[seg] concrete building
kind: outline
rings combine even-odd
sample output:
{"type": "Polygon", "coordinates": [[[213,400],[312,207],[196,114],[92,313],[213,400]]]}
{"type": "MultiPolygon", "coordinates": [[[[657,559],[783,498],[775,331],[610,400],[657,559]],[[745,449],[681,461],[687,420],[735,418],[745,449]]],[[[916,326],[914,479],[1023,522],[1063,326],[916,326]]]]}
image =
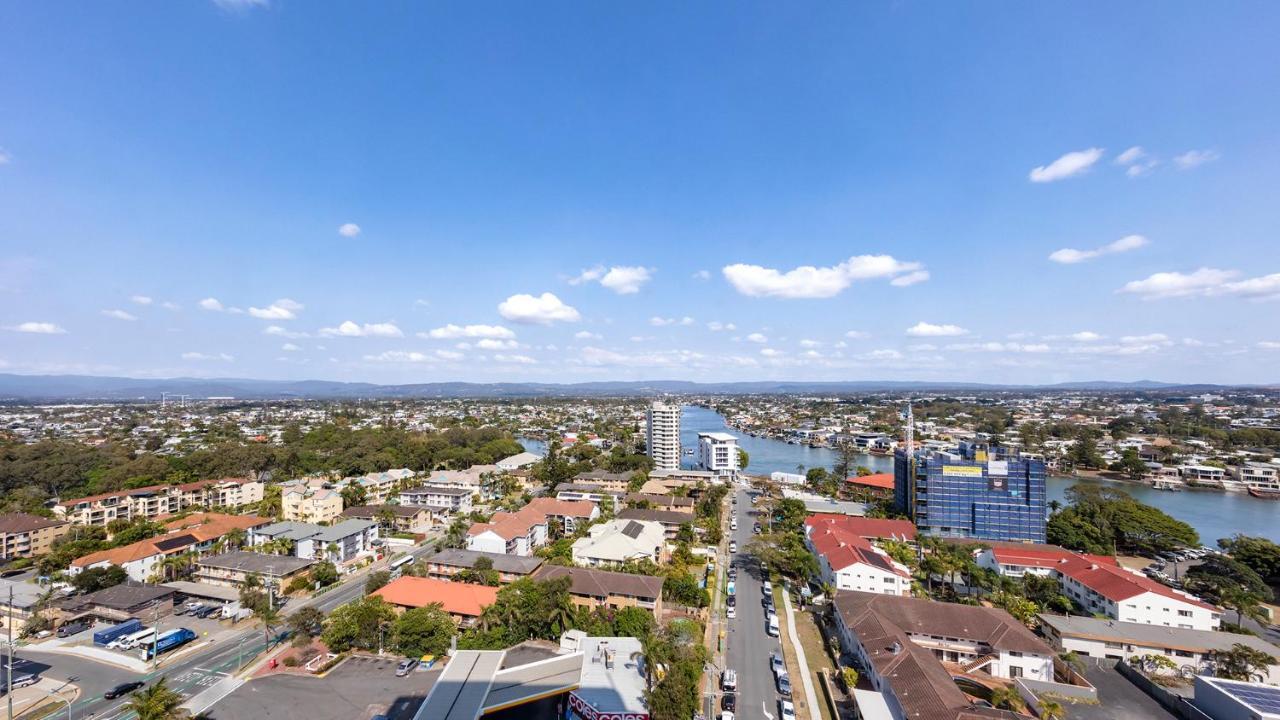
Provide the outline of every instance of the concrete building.
{"type": "Polygon", "coordinates": [[[970,720],[1011,717],[1004,712],[976,705],[954,682],[953,675],[964,673],[986,674],[1001,679],[1025,678],[1052,682],[1054,651],[1009,614],[1001,610],[921,599],[837,590],[833,603],[836,633],[845,652],[852,655],[859,670],[872,689],[859,699],[859,706],[881,711],[874,716],[899,720],[970,720]]]}
{"type": "Polygon", "coordinates": [[[647,411],[646,439],[646,452],[652,458],[654,470],[676,470],[680,468],[681,458],[680,427],[681,411],[679,404],[668,404],[661,402],[654,402],[647,411]]]}
{"type": "Polygon", "coordinates": [[[358,485],[365,490],[365,502],[372,505],[384,504],[393,496],[401,483],[413,477],[414,473],[411,469],[401,468],[359,476],[344,478],[343,482],[344,486],[350,484],[358,485]]]}
{"type": "Polygon", "coordinates": [[[468,529],[467,548],[471,550],[527,556],[532,554],[533,550],[547,542],[552,522],[557,524],[565,535],[572,535],[581,523],[593,521],[601,513],[596,505],[583,501],[570,502],[547,498],[537,498],[516,512],[495,512],[487,523],[475,523],[468,529]]]}
{"type": "Polygon", "coordinates": [[[347,508],[343,512],[341,517],[368,520],[378,523],[381,533],[402,532],[420,534],[428,532],[433,525],[432,514],[428,508],[402,505],[372,505],[347,508]]]}
{"type": "Polygon", "coordinates": [[[956,451],[919,451],[909,457],[904,449],[895,452],[895,505],[915,522],[922,534],[940,537],[970,538],[980,540],[1044,543],[1045,539],[1047,510],[1045,465],[1043,461],[1006,454],[1004,449],[961,443],[956,451]]]}
{"type": "Polygon", "coordinates": [[[337,564],[346,563],[372,552],[374,542],[379,538],[378,523],[372,520],[353,518],[348,518],[331,526],[325,526],[293,521],[278,522],[251,530],[248,537],[250,547],[258,547],[274,542],[286,546],[290,556],[313,560],[329,560],[337,564]]]}
{"type": "Polygon", "coordinates": [[[372,593],[400,611],[437,604],[458,623],[465,626],[472,624],[478,619],[485,608],[496,602],[498,588],[444,580],[403,575],[372,593]]]}
{"type": "Polygon", "coordinates": [[[283,490],[281,498],[282,508],[282,517],[287,521],[310,523],[319,523],[332,522],[340,516],[343,509],[343,501],[339,491],[323,488],[316,489],[305,485],[297,485],[283,490]]]}
{"type": "Polygon", "coordinates": [[[500,583],[504,585],[532,575],[542,566],[543,562],[541,558],[492,553],[453,548],[442,550],[425,559],[429,577],[448,581],[462,571],[474,569],[478,561],[486,559],[494,571],[498,572],[500,583]]]}
{"type": "Polygon", "coordinates": [[[614,572],[595,569],[553,565],[544,565],[532,576],[535,581],[551,580],[567,576],[571,579],[570,594],[575,605],[589,609],[601,608],[616,609],[627,607],[639,607],[649,610],[658,618],[662,618],[662,589],[665,579],[660,577],[614,572]]]}
{"type": "Polygon", "coordinates": [[[911,595],[911,573],[909,568],[895,561],[865,538],[834,523],[806,525],[806,541],[810,549],[817,556],[823,582],[841,590],[850,590],[870,593],[907,596],[911,595]]]}
{"type": "Polygon", "coordinates": [[[615,508],[619,506],[621,498],[625,495],[625,491],[612,490],[603,485],[587,483],[561,483],[556,488],[556,499],[567,501],[587,501],[597,505],[604,503],[606,508],[615,508]]]}
{"type": "Polygon", "coordinates": [[[315,560],[290,556],[270,555],[246,551],[237,551],[200,559],[196,563],[195,579],[199,582],[230,587],[240,587],[251,574],[259,577],[262,581],[278,587],[289,579],[315,564],[315,560]]]}
{"type": "Polygon", "coordinates": [[[529,467],[542,460],[542,456],[529,452],[522,452],[515,455],[499,460],[496,464],[498,469],[505,472],[509,472],[529,467]]]}
{"type": "Polygon", "coordinates": [[[66,520],[57,520],[24,513],[0,513],[0,559],[5,560],[42,555],[48,552],[53,541],[67,532],[71,526],[71,522],[66,520]]]}
{"type": "Polygon", "coordinates": [[[1063,651],[1071,651],[1083,656],[1130,661],[1134,658],[1151,655],[1163,656],[1175,664],[1180,674],[1214,674],[1213,653],[1227,650],[1239,643],[1274,657],[1277,663],[1266,668],[1261,680],[1269,685],[1280,685],[1280,649],[1257,636],[1213,630],[1196,630],[1088,617],[1041,614],[1039,620],[1045,636],[1063,651]]]}
{"type": "Polygon", "coordinates": [[[116,519],[154,518],[192,508],[238,508],[263,499],[264,487],[261,481],[248,477],[198,481],[179,485],[155,485],[62,501],[53,506],[54,514],[78,525],[105,525],[116,519]]]}
{"type": "Polygon", "coordinates": [[[473,507],[473,497],[476,491],[468,487],[429,485],[421,485],[405,489],[399,492],[399,503],[403,506],[409,506],[425,508],[431,512],[434,523],[446,521],[456,515],[470,513],[473,507]]]}
{"type": "Polygon", "coordinates": [[[1190,594],[1171,588],[1140,573],[1084,556],[1076,556],[1055,566],[1054,572],[1064,593],[1087,611],[1120,621],[1201,630],[1216,630],[1220,627],[1222,610],[1190,594]]]}
{"type": "Polygon", "coordinates": [[[698,434],[698,467],[703,470],[715,473],[720,477],[735,478],[740,468],[740,459],[736,437],[728,433],[716,432],[704,432],[698,434]]]}
{"type": "Polygon", "coordinates": [[[212,551],[219,541],[234,530],[250,532],[255,528],[270,524],[270,519],[256,516],[231,515],[216,513],[196,513],[166,523],[166,533],[123,546],[98,551],[72,560],[66,574],[74,576],[93,568],[104,568],[114,565],[123,568],[131,580],[138,582],[151,582],[165,575],[164,561],[171,557],[190,553],[198,556],[212,551]]]}
{"type": "Polygon", "coordinates": [[[617,567],[633,561],[648,560],[656,564],[664,562],[667,556],[665,549],[665,530],[660,523],[647,521],[625,520],[615,520],[593,525],[586,536],[575,540],[572,545],[572,559],[576,565],[588,567],[617,567]]]}
{"type": "Polygon", "coordinates": [[[615,516],[620,520],[630,520],[660,523],[664,529],[665,535],[668,540],[675,540],[682,525],[694,525],[694,516],[685,512],[651,509],[629,508],[620,512],[615,516]]]}

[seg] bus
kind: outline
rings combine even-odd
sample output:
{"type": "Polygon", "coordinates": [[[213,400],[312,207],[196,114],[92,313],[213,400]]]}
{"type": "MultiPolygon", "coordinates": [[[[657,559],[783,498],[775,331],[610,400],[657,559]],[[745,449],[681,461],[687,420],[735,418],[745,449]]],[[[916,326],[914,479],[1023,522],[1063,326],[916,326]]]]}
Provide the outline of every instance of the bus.
{"type": "Polygon", "coordinates": [[[137,632],[119,638],[106,646],[111,649],[127,650],[137,646],[140,643],[149,643],[154,637],[157,631],[153,628],[145,628],[137,632]]]}
{"type": "Polygon", "coordinates": [[[401,575],[405,567],[413,563],[415,558],[410,554],[406,554],[392,561],[389,565],[389,570],[392,578],[396,578],[401,575]]]}

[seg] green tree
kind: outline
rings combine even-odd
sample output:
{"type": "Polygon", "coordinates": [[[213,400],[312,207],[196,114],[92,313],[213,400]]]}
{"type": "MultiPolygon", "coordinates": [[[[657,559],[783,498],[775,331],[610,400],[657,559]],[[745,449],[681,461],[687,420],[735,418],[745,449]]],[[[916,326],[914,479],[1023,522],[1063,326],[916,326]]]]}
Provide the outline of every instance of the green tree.
{"type": "Polygon", "coordinates": [[[181,707],[185,700],[182,696],[168,687],[166,678],[160,677],[153,684],[133,693],[126,707],[135,715],[137,720],[183,720],[190,715],[181,707]]]}
{"type": "Polygon", "coordinates": [[[433,604],[425,607],[408,609],[396,619],[392,628],[396,650],[406,657],[420,657],[428,655],[442,655],[446,653],[456,632],[456,626],[449,614],[445,612],[439,604],[433,604]]]}
{"type": "Polygon", "coordinates": [[[371,650],[378,647],[384,629],[392,626],[396,618],[394,610],[378,596],[366,596],[358,600],[341,606],[331,612],[322,635],[323,640],[328,647],[336,652],[343,652],[353,648],[371,650]]]}
{"type": "Polygon", "coordinates": [[[1280,585],[1280,545],[1268,539],[1237,534],[1230,538],[1218,540],[1219,546],[1233,558],[1246,566],[1259,576],[1268,584],[1274,586],[1280,585]]]}
{"type": "Polygon", "coordinates": [[[311,581],[322,587],[326,587],[337,583],[339,579],[339,575],[335,565],[330,561],[326,560],[318,563],[311,569],[310,574],[311,581]]]}
{"type": "Polygon", "coordinates": [[[325,614],[316,607],[309,606],[300,608],[288,616],[287,624],[296,637],[301,636],[308,640],[321,634],[324,628],[325,614]]]}
{"type": "Polygon", "coordinates": [[[1269,653],[1255,649],[1247,645],[1236,643],[1228,650],[1212,651],[1210,658],[1215,670],[1215,676],[1233,680],[1263,682],[1270,666],[1277,664],[1277,660],[1269,653]]]}
{"type": "Polygon", "coordinates": [[[739,468],[740,471],[744,471],[748,468],[750,460],[750,456],[748,452],[740,447],[738,448],[739,468]]]}
{"type": "Polygon", "coordinates": [[[1148,472],[1148,468],[1145,462],[1139,456],[1136,450],[1130,449],[1126,449],[1123,453],[1121,459],[1113,465],[1111,469],[1122,473],[1131,480],[1139,480],[1148,472]]]}
{"type": "Polygon", "coordinates": [[[371,573],[367,578],[365,584],[365,594],[368,595],[387,585],[391,580],[391,575],[389,571],[385,570],[379,570],[371,573]]]}
{"type": "Polygon", "coordinates": [[[358,507],[366,504],[368,496],[366,488],[362,485],[356,482],[350,482],[339,492],[343,500],[344,508],[358,507]]]}
{"type": "Polygon", "coordinates": [[[638,638],[643,640],[653,632],[655,624],[653,615],[648,611],[642,608],[632,606],[620,609],[614,616],[614,632],[617,636],[638,638]]]}
{"type": "Polygon", "coordinates": [[[118,585],[126,581],[129,577],[124,569],[116,565],[109,565],[105,567],[94,567],[84,570],[72,578],[72,584],[79,592],[88,593],[118,585]]]}

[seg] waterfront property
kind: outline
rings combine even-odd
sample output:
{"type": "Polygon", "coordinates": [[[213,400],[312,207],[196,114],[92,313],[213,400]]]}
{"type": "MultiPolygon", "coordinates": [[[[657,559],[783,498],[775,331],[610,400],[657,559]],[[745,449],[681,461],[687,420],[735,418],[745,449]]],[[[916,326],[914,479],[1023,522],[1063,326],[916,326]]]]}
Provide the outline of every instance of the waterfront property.
{"type": "Polygon", "coordinates": [[[646,437],[646,451],[653,460],[653,468],[657,470],[679,470],[681,463],[681,442],[680,431],[681,409],[679,405],[655,402],[647,410],[646,437]]]}
{"type": "Polygon", "coordinates": [[[1002,448],[990,449],[962,442],[955,452],[920,451],[910,456],[902,449],[895,454],[895,505],[916,523],[921,533],[934,536],[1044,543],[1047,511],[1045,466],[1043,460],[1006,455],[1002,448]]]}
{"type": "Polygon", "coordinates": [[[731,434],[718,432],[705,432],[698,435],[698,467],[702,470],[712,472],[723,477],[735,477],[739,471],[740,459],[737,443],[737,438],[731,434]]]}

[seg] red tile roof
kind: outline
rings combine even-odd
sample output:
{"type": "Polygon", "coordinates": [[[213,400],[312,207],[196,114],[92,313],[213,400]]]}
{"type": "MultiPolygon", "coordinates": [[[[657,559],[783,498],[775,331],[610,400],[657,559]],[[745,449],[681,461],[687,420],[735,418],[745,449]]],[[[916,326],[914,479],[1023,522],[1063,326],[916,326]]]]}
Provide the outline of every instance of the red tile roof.
{"type": "Polygon", "coordinates": [[[846,483],[881,489],[894,490],[895,480],[893,473],[880,473],[858,477],[847,477],[846,483]]]}
{"type": "Polygon", "coordinates": [[[1113,602],[1119,602],[1148,592],[1184,602],[1211,611],[1220,612],[1220,608],[1204,602],[1193,596],[1175,590],[1144,575],[1129,571],[1114,565],[1098,562],[1092,558],[1084,556],[1077,556],[1060,562],[1056,567],[1056,571],[1075,580],[1113,602]]]}
{"type": "Polygon", "coordinates": [[[403,576],[372,593],[391,604],[411,608],[418,608],[437,603],[449,614],[467,617],[478,617],[484,608],[496,603],[498,588],[421,577],[403,576]]]}
{"type": "Polygon", "coordinates": [[[838,571],[860,563],[903,577],[910,577],[910,572],[894,564],[887,556],[873,548],[870,542],[860,536],[836,527],[815,528],[809,537],[816,551],[825,558],[833,571],[838,571]]]}
{"type": "Polygon", "coordinates": [[[824,513],[817,513],[806,518],[804,523],[811,528],[835,527],[866,539],[896,539],[913,542],[916,538],[916,526],[908,520],[858,517],[824,513]]]}
{"type": "Polygon", "coordinates": [[[1049,545],[1001,545],[990,548],[994,557],[999,564],[1026,567],[1046,568],[1055,567],[1065,561],[1081,557],[1087,558],[1096,563],[1115,566],[1117,562],[1114,557],[1107,556],[1079,554],[1061,547],[1049,545]]]}
{"type": "Polygon", "coordinates": [[[468,535],[475,536],[488,531],[493,531],[505,540],[527,536],[534,526],[546,523],[548,516],[563,517],[589,518],[596,509],[595,505],[588,501],[564,501],[551,498],[539,498],[530,502],[514,513],[498,512],[493,515],[488,523],[475,523],[468,529],[468,535]]]}

